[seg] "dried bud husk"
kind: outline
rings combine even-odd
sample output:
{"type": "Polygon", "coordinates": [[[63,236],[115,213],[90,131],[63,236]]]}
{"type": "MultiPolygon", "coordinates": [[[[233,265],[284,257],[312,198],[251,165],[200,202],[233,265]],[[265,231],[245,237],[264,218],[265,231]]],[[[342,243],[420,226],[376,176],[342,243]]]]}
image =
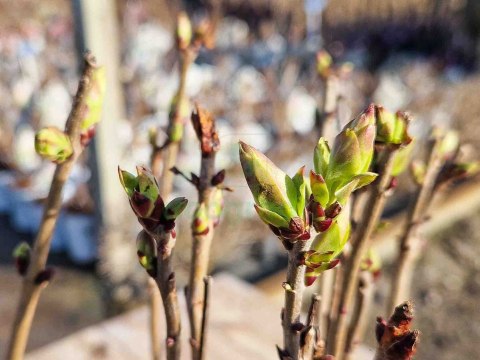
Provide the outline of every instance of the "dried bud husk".
{"type": "Polygon", "coordinates": [[[137,250],[137,254],[140,265],[152,276],[156,276],[157,262],[157,250],[155,241],[146,231],[142,230],[138,235],[136,240],[137,250]]]}
{"type": "Polygon", "coordinates": [[[35,139],[35,150],[41,157],[58,164],[65,162],[73,153],[73,148],[69,137],[62,131],[55,127],[46,127],[37,132],[35,139]]]}
{"type": "Polygon", "coordinates": [[[419,336],[419,331],[411,329],[413,318],[413,304],[408,301],[396,307],[388,322],[381,318],[377,318],[376,331],[375,329],[378,345],[376,358],[391,360],[411,360],[416,351],[416,348],[419,336]]]}
{"type": "Polygon", "coordinates": [[[195,235],[204,235],[208,234],[209,230],[210,221],[208,212],[204,203],[200,203],[197,207],[194,213],[192,225],[192,233],[195,235]]]}
{"type": "Polygon", "coordinates": [[[188,203],[188,200],[184,197],[179,197],[174,199],[169,203],[165,206],[164,213],[164,217],[168,220],[174,220],[183,212],[186,207],[188,203]]]}
{"type": "Polygon", "coordinates": [[[191,118],[192,124],[195,130],[197,137],[200,142],[202,155],[204,157],[210,156],[212,154],[217,152],[220,148],[220,143],[217,131],[215,125],[215,119],[212,114],[205,109],[201,108],[197,103],[195,111],[192,113],[191,118]]]}
{"type": "Polygon", "coordinates": [[[31,249],[28,243],[24,242],[23,242],[18,245],[15,248],[13,252],[13,256],[15,261],[15,265],[19,274],[23,276],[24,275],[25,275],[28,269],[30,262],[31,253],[31,249]]]}
{"type": "Polygon", "coordinates": [[[398,112],[394,114],[388,111],[381,106],[377,106],[376,112],[377,124],[377,130],[376,141],[384,144],[401,145],[407,145],[413,140],[408,133],[408,127],[411,119],[406,113],[398,112]]]}
{"type": "Polygon", "coordinates": [[[183,11],[178,14],[177,19],[176,37],[177,41],[177,45],[179,49],[184,50],[190,45],[192,37],[192,28],[190,20],[187,14],[183,11]]]}

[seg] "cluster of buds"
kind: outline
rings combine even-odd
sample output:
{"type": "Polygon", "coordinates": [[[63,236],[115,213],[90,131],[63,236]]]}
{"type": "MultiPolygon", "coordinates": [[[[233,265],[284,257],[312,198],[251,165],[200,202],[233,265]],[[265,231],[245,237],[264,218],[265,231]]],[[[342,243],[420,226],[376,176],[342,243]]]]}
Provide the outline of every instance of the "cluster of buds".
{"type": "Polygon", "coordinates": [[[13,252],[13,257],[15,261],[15,265],[17,270],[20,275],[25,275],[27,271],[30,264],[31,250],[30,246],[25,242],[23,242],[16,246],[13,252]]]}
{"type": "Polygon", "coordinates": [[[378,316],[375,332],[378,345],[376,358],[388,360],[410,360],[416,352],[416,347],[419,335],[419,330],[411,330],[413,318],[413,304],[410,302],[405,302],[395,308],[394,312],[388,321],[378,316]]]}
{"type": "Polygon", "coordinates": [[[306,182],[304,178],[304,168],[300,169],[295,176],[290,177],[281,170],[263,154],[256,149],[240,141],[239,149],[241,165],[248,185],[254,198],[255,204],[255,208],[259,216],[271,229],[274,233],[284,241],[291,243],[301,240],[306,240],[310,238],[309,227],[309,217],[306,210],[306,182]]]}
{"type": "Polygon", "coordinates": [[[57,164],[60,164],[66,161],[73,153],[73,146],[68,136],[61,130],[55,127],[46,127],[37,132],[35,139],[35,150],[41,157],[57,164]]]}
{"type": "Polygon", "coordinates": [[[172,236],[175,237],[174,227],[176,218],[182,213],[188,203],[187,199],[182,197],[176,198],[166,205],[161,197],[158,184],[152,173],[144,167],[137,166],[137,176],[119,168],[119,175],[120,181],[128,197],[131,206],[140,223],[147,232],[151,234],[166,233],[171,232],[172,236]]]}

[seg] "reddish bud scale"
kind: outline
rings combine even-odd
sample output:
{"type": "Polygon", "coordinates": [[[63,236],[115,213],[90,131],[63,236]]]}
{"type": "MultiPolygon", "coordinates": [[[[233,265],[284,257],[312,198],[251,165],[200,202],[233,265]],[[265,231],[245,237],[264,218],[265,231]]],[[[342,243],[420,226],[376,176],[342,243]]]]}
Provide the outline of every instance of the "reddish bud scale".
{"type": "Polygon", "coordinates": [[[211,184],[213,186],[215,186],[219,185],[224,182],[226,172],[225,169],[224,169],[220,171],[212,177],[211,184]]]}
{"type": "Polygon", "coordinates": [[[34,280],[35,285],[39,285],[43,283],[48,282],[53,278],[54,272],[55,272],[53,268],[46,268],[38,273],[34,280]]]}
{"type": "Polygon", "coordinates": [[[30,263],[29,259],[20,257],[16,257],[18,258],[15,258],[15,265],[18,273],[23,276],[24,275],[25,275],[28,269],[29,263],[30,263]]]}
{"type": "Polygon", "coordinates": [[[319,232],[324,232],[328,230],[332,224],[333,220],[330,218],[326,218],[328,219],[322,220],[313,219],[313,225],[316,231],[319,232]]]}

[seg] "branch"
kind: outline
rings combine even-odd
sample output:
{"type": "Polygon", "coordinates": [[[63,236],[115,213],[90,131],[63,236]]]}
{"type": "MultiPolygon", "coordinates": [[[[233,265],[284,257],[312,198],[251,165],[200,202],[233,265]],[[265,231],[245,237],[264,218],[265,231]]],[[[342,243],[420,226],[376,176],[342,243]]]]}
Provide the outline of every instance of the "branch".
{"type": "Polygon", "coordinates": [[[318,343],[319,329],[319,325],[321,301],[321,297],[313,293],[305,328],[301,333],[300,340],[301,355],[301,359],[307,360],[312,359],[316,350],[318,343]]]}
{"type": "Polygon", "coordinates": [[[161,307],[159,290],[157,284],[153,278],[149,277],[148,282],[149,297],[150,321],[151,347],[153,360],[161,360],[161,348],[159,340],[160,339],[159,330],[159,325],[160,307],[161,307]]]}
{"type": "Polygon", "coordinates": [[[175,274],[173,271],[172,263],[173,249],[175,245],[175,239],[170,232],[147,232],[144,230],[141,231],[155,240],[157,248],[157,272],[155,277],[155,281],[160,291],[164,307],[164,311],[166,320],[167,336],[166,342],[167,356],[167,360],[176,360],[180,359],[180,353],[181,347],[180,338],[181,326],[180,313],[176,288],[175,274]]]}
{"type": "Polygon", "coordinates": [[[320,119],[319,123],[321,136],[326,138],[330,142],[332,142],[337,132],[336,126],[337,116],[337,107],[339,92],[339,80],[337,76],[333,74],[324,79],[324,88],[322,106],[322,110],[320,114],[320,119]]]}
{"type": "Polygon", "coordinates": [[[220,145],[215,127],[215,121],[213,117],[210,113],[196,105],[196,111],[192,115],[192,122],[198,138],[201,144],[201,150],[202,154],[200,174],[198,185],[198,207],[203,207],[206,212],[205,227],[202,231],[197,231],[198,226],[197,222],[201,220],[194,218],[192,226],[192,235],[193,239],[192,250],[191,266],[187,296],[187,302],[191,332],[192,359],[201,359],[202,325],[203,319],[205,287],[204,280],[208,273],[208,269],[211,244],[213,239],[215,223],[210,217],[209,211],[213,194],[216,189],[216,185],[211,184],[215,174],[215,157],[220,145]]]}
{"type": "Polygon", "coordinates": [[[284,341],[284,351],[285,355],[289,356],[293,359],[298,359],[300,355],[300,332],[304,327],[300,320],[302,303],[305,286],[304,281],[306,266],[299,264],[298,260],[301,253],[309,250],[312,240],[298,240],[288,252],[288,263],[286,281],[283,285],[285,292],[284,308],[282,312],[282,322],[284,341]]]}
{"type": "Polygon", "coordinates": [[[431,142],[426,172],[422,183],[418,188],[412,201],[408,211],[407,220],[399,245],[399,253],[394,266],[395,271],[393,276],[392,285],[388,307],[388,312],[393,311],[395,305],[405,298],[409,298],[410,291],[413,274],[417,260],[421,252],[423,240],[418,234],[419,225],[426,219],[428,208],[431,203],[434,196],[436,181],[444,163],[443,159],[439,151],[442,139],[439,137],[431,142]]]}
{"type": "Polygon", "coordinates": [[[87,52],[84,57],[84,68],[68,119],[65,128],[65,133],[69,138],[73,147],[73,155],[64,162],[56,166],[50,189],[44,208],[42,220],[34,244],[29,267],[23,282],[20,297],[9,344],[7,358],[11,360],[19,360],[23,358],[34,315],[42,289],[47,285],[48,281],[38,283],[34,280],[44,271],[49,253],[52,236],[61,207],[62,201],[62,189],[70,174],[74,164],[82,152],[83,148],[80,141],[81,127],[85,114],[88,109],[85,100],[93,83],[92,78],[96,66],[96,62],[92,54],[87,52]]]}
{"type": "Polygon", "coordinates": [[[338,317],[329,333],[327,344],[329,348],[333,346],[333,352],[337,360],[342,360],[346,342],[348,327],[348,316],[351,311],[358,283],[359,272],[363,256],[370,245],[371,236],[382,214],[385,202],[385,194],[391,182],[391,171],[393,166],[393,162],[396,152],[396,148],[386,146],[379,154],[378,167],[379,176],[372,186],[365,206],[362,218],[351,241],[354,244],[350,258],[346,261],[345,272],[342,287],[341,297],[337,311],[338,317]]]}
{"type": "Polygon", "coordinates": [[[363,340],[372,303],[375,287],[373,274],[369,271],[362,271],[359,276],[359,284],[358,289],[357,302],[354,313],[352,317],[350,329],[348,335],[346,350],[346,358],[349,360],[354,360],[354,352],[356,348],[361,342],[363,340]]]}
{"type": "Polygon", "coordinates": [[[204,304],[202,317],[201,340],[200,342],[199,357],[202,360],[205,358],[205,351],[207,335],[207,330],[209,319],[210,301],[210,295],[212,283],[212,276],[208,276],[204,278],[204,304]]]}

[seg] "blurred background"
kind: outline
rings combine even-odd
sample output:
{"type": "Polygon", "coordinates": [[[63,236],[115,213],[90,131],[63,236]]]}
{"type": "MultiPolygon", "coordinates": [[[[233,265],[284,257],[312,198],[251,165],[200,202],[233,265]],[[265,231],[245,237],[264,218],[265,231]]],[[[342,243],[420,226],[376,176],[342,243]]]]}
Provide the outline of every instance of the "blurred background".
{"type": "MultiPolygon", "coordinates": [[[[214,236],[212,272],[228,272],[254,285],[279,305],[281,274],[286,263],[282,246],[254,214],[253,202],[239,169],[237,143],[240,138],[258,148],[290,174],[303,165],[311,166],[312,151],[320,133],[318,108],[322,108],[325,84],[316,72],[316,52],[325,48],[342,70],[338,80],[340,99],[337,114],[343,124],[372,101],[392,111],[405,110],[413,114],[413,134],[420,139],[428,137],[431,124],[458,129],[465,152],[477,158],[480,145],[479,57],[480,53],[480,2],[473,0],[178,0],[43,0],[0,0],[0,319],[0,356],[5,348],[21,282],[13,266],[12,249],[22,240],[31,242],[39,226],[43,204],[55,166],[36,156],[33,139],[36,131],[49,124],[63,128],[77,84],[82,51],[89,47],[107,69],[107,99],[95,143],[76,166],[65,188],[63,210],[54,235],[49,262],[57,268],[57,276],[42,296],[28,347],[32,350],[146,302],[145,273],[137,263],[134,239],[139,228],[130,210],[117,178],[116,166],[132,171],[137,163],[148,165],[150,157],[149,128],[166,128],[171,99],[179,83],[173,31],[177,12],[184,8],[196,23],[209,15],[217,20],[216,43],[213,49],[202,49],[187,75],[187,94],[215,114],[221,143],[216,167],[227,170],[226,184],[236,191],[227,195],[223,219],[214,236]]],[[[432,239],[419,267],[413,295],[418,309],[417,326],[423,333],[418,359],[474,359],[480,355],[476,341],[480,336],[480,314],[475,309],[480,292],[480,209],[479,178],[452,188],[438,210],[441,221],[433,221],[428,231],[432,239]]],[[[177,278],[181,287],[186,283],[190,258],[190,219],[194,206],[189,206],[178,225],[177,278]]],[[[201,159],[194,131],[188,123],[177,165],[184,172],[198,172],[201,159]]],[[[383,215],[396,221],[407,203],[413,187],[408,178],[400,178],[399,190],[383,215]]],[[[382,314],[389,281],[381,277],[375,299],[375,314],[382,314]]],[[[175,181],[173,196],[197,197],[194,188],[180,178],[175,181]]],[[[394,240],[380,239],[385,260],[383,274],[388,274],[394,240]]],[[[373,333],[366,343],[374,345],[373,333]]]]}

